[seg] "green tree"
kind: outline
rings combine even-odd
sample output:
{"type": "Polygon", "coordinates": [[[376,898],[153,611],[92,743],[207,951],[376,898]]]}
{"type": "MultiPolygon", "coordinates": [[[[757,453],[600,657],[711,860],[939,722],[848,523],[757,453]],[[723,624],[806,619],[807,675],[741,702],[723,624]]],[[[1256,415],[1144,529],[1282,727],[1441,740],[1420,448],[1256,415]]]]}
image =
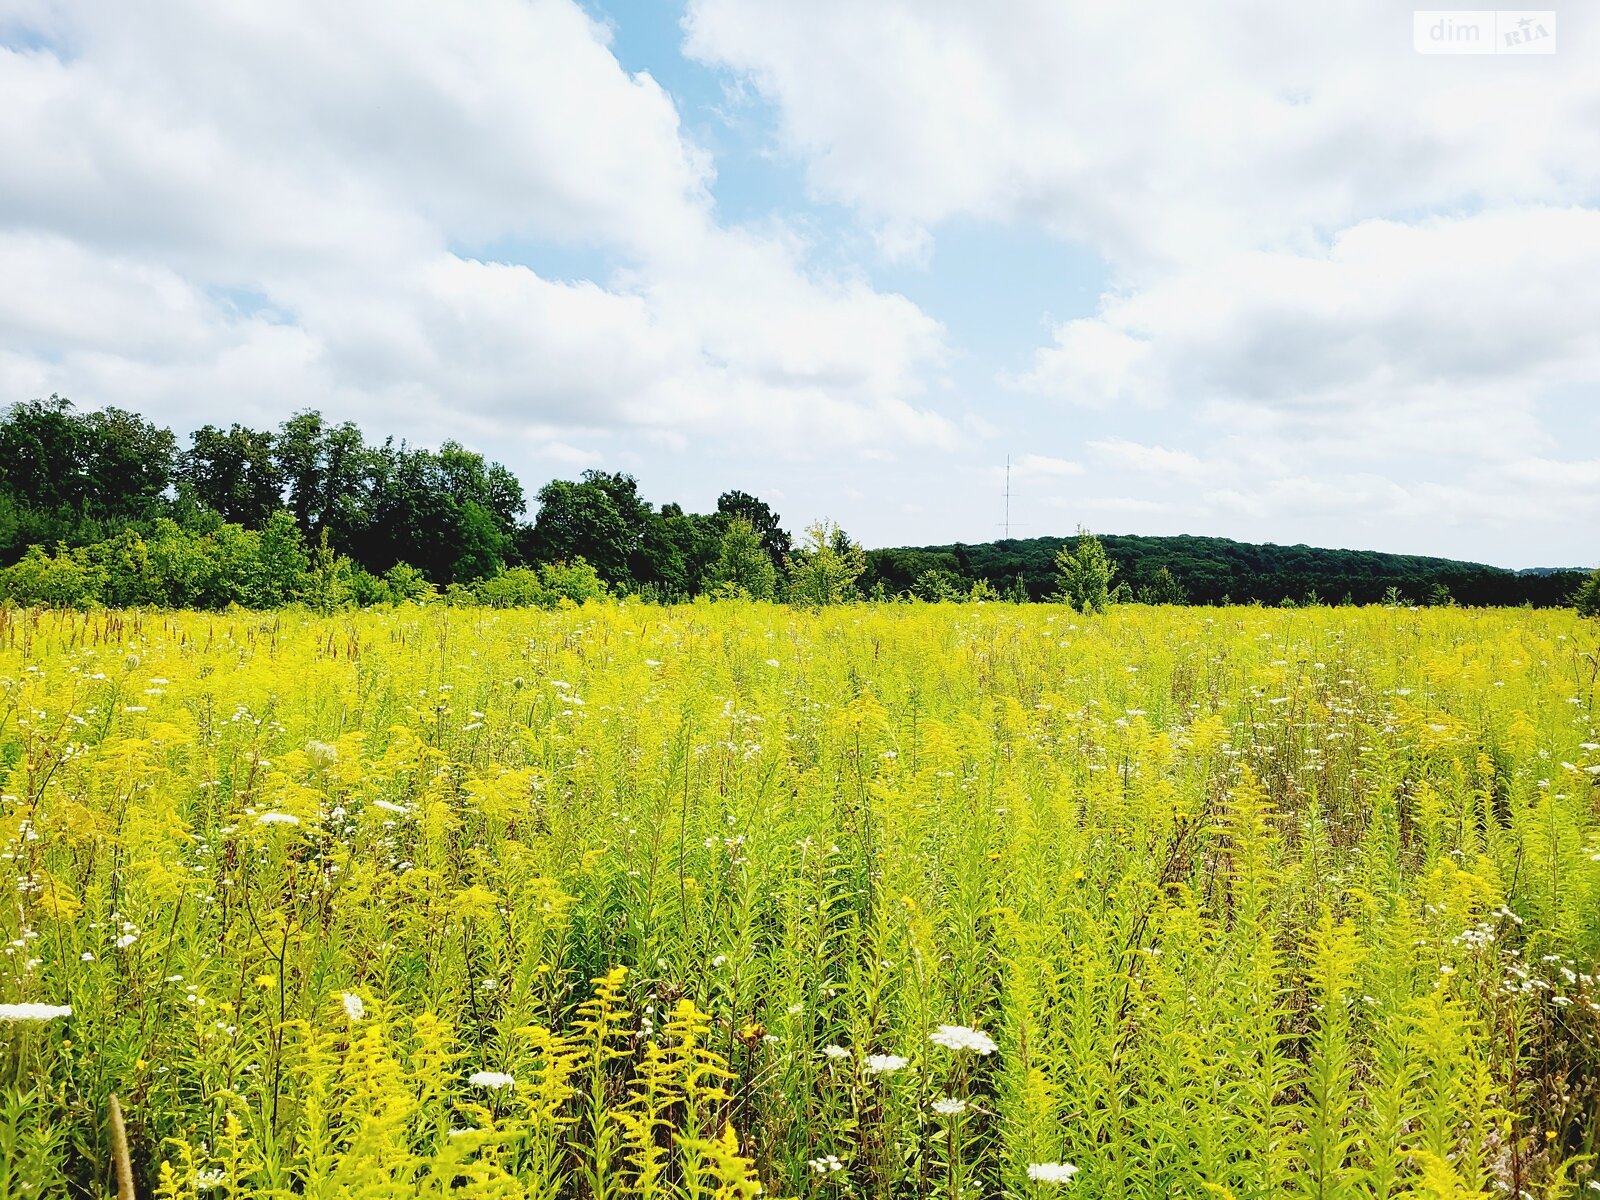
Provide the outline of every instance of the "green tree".
{"type": "Polygon", "coordinates": [[[858,598],[857,582],[866,569],[866,556],[859,544],[851,541],[837,523],[821,520],[807,527],[802,542],[786,559],[787,595],[792,603],[807,607],[819,607],[841,603],[858,598]]]}
{"type": "Polygon", "coordinates": [[[307,576],[306,597],[308,604],[319,612],[330,613],[348,604],[352,598],[352,565],[350,560],[332,549],[327,530],[324,529],[318,543],[310,552],[307,576]]]}
{"type": "Polygon", "coordinates": [[[1101,542],[1080,526],[1075,547],[1069,551],[1064,545],[1055,557],[1062,598],[1080,613],[1103,613],[1108,605],[1110,585],[1117,568],[1109,559],[1101,542]]]}
{"type": "Polygon", "coordinates": [[[757,600],[772,600],[776,590],[777,574],[760,534],[750,521],[740,515],[729,519],[721,539],[717,559],[707,574],[707,586],[713,590],[735,589],[744,595],[757,600]]]}
{"type": "Polygon", "coordinates": [[[303,599],[310,590],[310,561],[297,522],[286,510],[279,510],[271,515],[257,537],[257,552],[240,600],[246,607],[265,609],[276,608],[303,599]]]}
{"type": "Polygon", "coordinates": [[[115,407],[80,415],[64,397],[56,396],[12,405],[0,418],[0,554],[11,558],[31,543],[81,545],[105,539],[130,523],[148,523],[163,511],[172,474],[175,443],[171,432],[115,407]]]}
{"type": "Polygon", "coordinates": [[[227,521],[253,528],[259,528],[283,502],[284,472],[274,457],[274,437],[270,432],[254,430],[236,423],[226,430],[208,424],[193,433],[190,447],[179,455],[175,476],[180,488],[227,521]]]}
{"type": "Polygon", "coordinates": [[[309,409],[282,423],[273,445],[274,460],[284,479],[287,504],[305,538],[317,540],[325,527],[330,530],[336,548],[349,546],[352,532],[363,524],[373,457],[359,428],[350,422],[334,425],[326,421],[320,413],[309,409]]]}
{"type": "Polygon", "coordinates": [[[1155,573],[1149,582],[1139,589],[1138,598],[1141,603],[1156,605],[1182,605],[1187,603],[1187,594],[1182,585],[1167,567],[1163,565],[1155,573]]]}
{"type": "Polygon", "coordinates": [[[437,589],[422,572],[405,562],[397,562],[385,572],[382,578],[394,603],[427,603],[437,598],[437,589]]]}
{"type": "Polygon", "coordinates": [[[1588,576],[1579,587],[1573,598],[1573,605],[1580,616],[1592,618],[1600,618],[1600,568],[1588,576]]]}
{"type": "Polygon", "coordinates": [[[588,470],[579,481],[554,480],[542,487],[537,495],[540,508],[534,523],[525,537],[522,550],[524,560],[533,563],[570,562],[580,558],[589,563],[607,584],[629,587],[637,582],[633,568],[644,565],[637,556],[644,546],[646,530],[652,513],[650,505],[637,495],[637,481],[630,475],[588,470]]]}
{"type": "Polygon", "coordinates": [[[922,601],[935,603],[953,601],[962,598],[964,591],[960,578],[953,573],[939,568],[928,568],[919,574],[910,589],[913,596],[922,601]]]}
{"type": "Polygon", "coordinates": [[[782,567],[792,548],[792,540],[789,534],[781,528],[781,518],[763,501],[752,495],[739,490],[731,490],[720,494],[717,504],[717,513],[726,518],[742,517],[754,528],[775,569],[782,567]]]}

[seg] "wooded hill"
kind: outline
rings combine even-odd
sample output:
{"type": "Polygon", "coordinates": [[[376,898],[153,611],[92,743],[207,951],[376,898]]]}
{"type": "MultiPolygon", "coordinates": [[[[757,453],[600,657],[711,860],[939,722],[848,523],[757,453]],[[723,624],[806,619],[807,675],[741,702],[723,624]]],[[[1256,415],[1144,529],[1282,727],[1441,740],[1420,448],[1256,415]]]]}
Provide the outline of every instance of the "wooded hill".
{"type": "MultiPolygon", "coordinates": [[[[1567,604],[1586,576],[1579,569],[1524,573],[1482,564],[1441,558],[1293,545],[1251,544],[1218,537],[1180,536],[1098,535],[1118,571],[1112,583],[1127,585],[1123,598],[1199,603],[1306,603],[1379,603],[1394,589],[1409,603],[1438,602],[1448,598],[1465,605],[1551,606],[1567,604]]],[[[985,580],[1004,596],[1021,586],[1032,600],[1046,599],[1057,590],[1055,555],[1072,537],[1039,537],[970,544],[870,550],[866,590],[880,583],[886,592],[934,589],[941,580],[964,594],[976,580],[985,580]]]]}

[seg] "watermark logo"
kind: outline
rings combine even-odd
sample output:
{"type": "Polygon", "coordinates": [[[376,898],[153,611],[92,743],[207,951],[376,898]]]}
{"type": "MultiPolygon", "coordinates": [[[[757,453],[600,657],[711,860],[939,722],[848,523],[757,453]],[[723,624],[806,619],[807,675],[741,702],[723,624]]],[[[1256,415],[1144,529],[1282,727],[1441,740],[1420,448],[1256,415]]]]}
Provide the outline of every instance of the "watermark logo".
{"type": "Polygon", "coordinates": [[[1421,54],[1554,54],[1556,46],[1556,13],[1552,10],[1429,10],[1413,12],[1414,49],[1421,54]]]}

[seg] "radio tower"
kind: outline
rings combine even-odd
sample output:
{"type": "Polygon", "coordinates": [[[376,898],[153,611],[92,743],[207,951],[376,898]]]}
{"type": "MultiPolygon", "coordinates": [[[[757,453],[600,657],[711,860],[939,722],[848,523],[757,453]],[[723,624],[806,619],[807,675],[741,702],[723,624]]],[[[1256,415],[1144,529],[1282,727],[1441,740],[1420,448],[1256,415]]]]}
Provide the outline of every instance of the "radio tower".
{"type": "Polygon", "coordinates": [[[1008,453],[1006,461],[1005,476],[1005,485],[1003,494],[1004,502],[1004,512],[1003,531],[1005,540],[1010,540],[1009,504],[1011,495],[1010,488],[1010,457],[1008,453]]]}

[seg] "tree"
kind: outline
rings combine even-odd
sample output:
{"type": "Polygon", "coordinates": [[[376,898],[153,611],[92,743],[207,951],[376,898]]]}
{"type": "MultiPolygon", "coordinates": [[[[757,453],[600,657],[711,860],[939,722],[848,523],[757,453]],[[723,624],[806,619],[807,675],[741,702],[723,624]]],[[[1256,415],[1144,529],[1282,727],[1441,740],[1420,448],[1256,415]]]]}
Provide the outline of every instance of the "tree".
{"type": "Polygon", "coordinates": [[[1591,618],[1600,618],[1600,569],[1596,569],[1579,587],[1573,598],[1573,604],[1580,616],[1591,618]]]}
{"type": "Polygon", "coordinates": [[[923,571],[912,584],[911,592],[917,599],[931,603],[954,601],[962,598],[965,589],[959,576],[938,568],[930,568],[923,571]]]}
{"type": "Polygon", "coordinates": [[[172,473],[175,443],[172,433],[115,407],[79,415],[68,400],[54,394],[50,398],[12,405],[0,419],[0,552],[10,557],[30,543],[65,542],[76,545],[102,540],[130,523],[148,523],[161,513],[172,473]]]}
{"type": "Polygon", "coordinates": [[[641,555],[652,507],[637,495],[637,481],[629,474],[586,471],[580,481],[552,480],[536,494],[540,506],[535,522],[524,538],[522,549],[524,560],[531,563],[568,562],[581,558],[591,565],[608,585],[632,586],[636,581],[634,569],[646,565],[641,555]]]}
{"type": "Polygon", "coordinates": [[[315,542],[324,528],[329,529],[336,547],[347,548],[353,528],[363,523],[367,481],[374,462],[359,428],[349,421],[339,425],[328,424],[317,410],[306,410],[282,423],[274,444],[274,457],[287,489],[287,503],[304,536],[315,542]]]}
{"type": "Polygon", "coordinates": [[[789,534],[780,527],[781,518],[764,502],[754,496],[739,490],[731,490],[720,494],[717,504],[717,512],[727,518],[742,517],[752,526],[776,569],[783,565],[792,548],[792,540],[789,534]]]}
{"type": "Polygon", "coordinates": [[[274,456],[274,436],[269,432],[250,429],[235,422],[227,431],[208,424],[193,433],[190,448],[179,454],[175,476],[180,487],[224,520],[257,529],[282,505],[285,474],[274,456]]]}
{"type": "Polygon", "coordinates": [[[113,407],[85,414],[82,420],[86,435],[85,473],[90,490],[85,499],[85,510],[91,515],[113,520],[148,520],[154,517],[162,497],[171,483],[176,443],[171,431],[145,421],[136,414],[113,407]]]}
{"type": "Polygon", "coordinates": [[[318,543],[311,551],[305,593],[308,604],[319,612],[330,613],[344,606],[352,597],[352,565],[349,559],[336,553],[331,546],[326,528],[318,543]]]}
{"type": "Polygon", "coordinates": [[[433,582],[443,585],[492,577],[514,556],[518,517],[524,506],[521,487],[508,470],[449,440],[437,452],[389,442],[369,453],[368,482],[361,512],[354,511],[348,553],[374,574],[397,562],[411,563],[433,582]]]}
{"type": "Polygon", "coordinates": [[[258,536],[256,559],[250,572],[241,602],[248,607],[262,609],[277,608],[303,598],[310,589],[310,561],[297,523],[287,511],[279,510],[270,516],[258,536]]]}
{"type": "Polygon", "coordinates": [[[21,507],[51,511],[63,509],[80,510],[90,487],[87,471],[88,451],[84,429],[69,400],[53,394],[48,400],[35,400],[10,406],[0,424],[0,482],[21,507]]]}
{"type": "Polygon", "coordinates": [[[1187,595],[1182,585],[1166,566],[1162,566],[1156,572],[1149,582],[1138,590],[1139,602],[1152,605],[1182,605],[1187,603],[1187,595]]]}
{"type": "Polygon", "coordinates": [[[807,527],[802,544],[786,559],[788,599],[793,603],[807,607],[818,607],[841,603],[857,598],[856,582],[866,569],[866,556],[858,543],[851,542],[837,523],[821,520],[807,527]]]}
{"type": "Polygon", "coordinates": [[[1101,542],[1081,526],[1077,535],[1075,548],[1070,551],[1063,545],[1055,559],[1063,599],[1080,613],[1103,613],[1109,601],[1109,587],[1117,569],[1109,559],[1101,542]]]}
{"type": "Polygon", "coordinates": [[[741,516],[732,516],[721,539],[717,559],[708,572],[706,582],[710,590],[725,590],[734,589],[754,600],[771,600],[775,595],[777,575],[760,535],[750,521],[741,516]]]}

